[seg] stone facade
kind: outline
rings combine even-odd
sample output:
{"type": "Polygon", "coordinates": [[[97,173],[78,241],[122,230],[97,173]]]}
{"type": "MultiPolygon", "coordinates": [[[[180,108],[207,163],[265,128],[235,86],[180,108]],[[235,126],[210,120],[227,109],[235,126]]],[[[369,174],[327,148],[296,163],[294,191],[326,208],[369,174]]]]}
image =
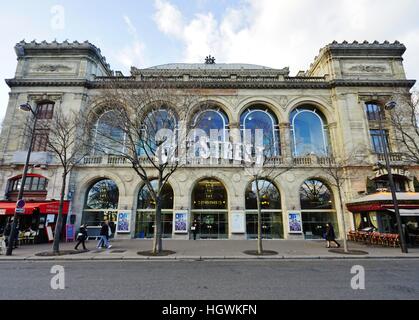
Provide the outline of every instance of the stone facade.
{"type": "MultiPolygon", "coordinates": [[[[226,64],[174,64],[145,69],[132,68],[131,76],[125,77],[112,71],[98,48],[89,43],[28,43],[22,42],[15,45],[18,61],[15,77],[6,81],[11,90],[0,142],[0,198],[6,199],[8,180],[21,174],[28,141],[23,132],[30,115],[19,111],[18,105],[28,102],[34,105],[44,100],[53,101],[56,108],[86,112],[100,105],[96,98],[109,81],[118,77],[120,82],[140,85],[149,78],[163,76],[181,90],[199,87],[199,94],[221,107],[229,118],[230,128],[239,126],[241,113],[252,104],[265,104],[278,118],[282,154],[276,165],[280,166],[287,161],[294,163],[293,169],[272,181],[280,191],[285,239],[299,239],[304,236],[288,233],[288,211],[301,209],[299,191],[304,181],[314,178],[323,180],[326,184],[331,180],[318,163],[319,158],[311,156],[294,158],[291,146],[290,115],[298,106],[310,104],[322,112],[326,120],[330,138],[330,145],[336,157],[346,157],[357,147],[365,147],[368,164],[354,169],[348,168],[350,178],[345,183],[343,195],[345,203],[358,198],[366,192],[366,178],[375,176],[373,169],[378,160],[377,156],[372,150],[369,124],[365,110],[365,101],[388,101],[408,93],[415,82],[406,79],[401,58],[406,49],[401,43],[332,43],[323,48],[308,71],[291,78],[288,69],[274,69],[250,65],[226,64]]],[[[80,224],[87,191],[95,182],[102,178],[112,179],[119,188],[119,209],[132,212],[133,226],[136,215],[138,192],[143,184],[128,165],[106,156],[96,161],[87,160],[76,168],[69,179],[68,191],[72,201],[72,213],[77,215],[76,223],[80,224]]],[[[252,181],[238,166],[220,163],[216,165],[192,164],[179,169],[170,180],[174,193],[174,210],[190,210],[192,190],[198,181],[204,178],[215,178],[224,184],[227,191],[229,212],[245,210],[245,189],[252,181]]],[[[48,178],[47,200],[59,198],[61,169],[53,158],[41,153],[34,153],[32,159],[31,172],[48,178]]],[[[394,164],[409,171],[409,190],[414,192],[413,177],[419,177],[419,167],[393,157],[394,164]]],[[[340,234],[344,234],[337,189],[330,183],[334,199],[340,234]]],[[[394,144],[393,128],[389,128],[392,153],[403,153],[402,146],[394,144]]],[[[348,229],[354,228],[352,214],[344,211],[348,229]]],[[[229,232],[229,238],[244,238],[245,234],[237,235],[229,232]]],[[[134,229],[130,235],[116,235],[120,237],[134,237],[134,229]]],[[[188,236],[174,234],[173,237],[182,239],[188,236]]]]}

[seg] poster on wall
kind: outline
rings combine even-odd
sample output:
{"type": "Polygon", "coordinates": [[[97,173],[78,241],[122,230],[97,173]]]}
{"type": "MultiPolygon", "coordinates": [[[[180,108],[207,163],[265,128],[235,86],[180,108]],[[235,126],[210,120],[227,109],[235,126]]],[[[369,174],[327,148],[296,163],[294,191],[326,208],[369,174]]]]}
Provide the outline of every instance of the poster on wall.
{"type": "Polygon", "coordinates": [[[188,212],[176,212],[174,216],[175,222],[174,220],[175,229],[175,233],[180,233],[184,234],[188,233],[188,212]]]}
{"type": "Polygon", "coordinates": [[[301,213],[302,212],[297,212],[293,211],[288,213],[288,219],[289,233],[297,233],[299,234],[303,232],[301,213]]]}
{"type": "Polygon", "coordinates": [[[125,212],[120,212],[118,213],[117,224],[117,233],[130,233],[131,219],[131,213],[129,212],[123,211],[125,212]]]}
{"type": "Polygon", "coordinates": [[[231,232],[235,234],[242,234],[246,233],[245,218],[245,213],[242,211],[231,212],[231,232]]]}

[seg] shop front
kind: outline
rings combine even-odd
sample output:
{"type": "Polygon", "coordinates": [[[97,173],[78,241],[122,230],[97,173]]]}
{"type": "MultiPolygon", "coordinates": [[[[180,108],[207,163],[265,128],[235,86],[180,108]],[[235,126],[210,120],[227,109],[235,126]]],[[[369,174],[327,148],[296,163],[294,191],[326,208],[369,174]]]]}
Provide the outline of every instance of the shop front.
{"type": "MultiPolygon", "coordinates": [[[[46,243],[51,240],[51,236],[55,230],[55,226],[58,218],[59,205],[59,201],[45,201],[43,202],[27,202],[24,209],[24,213],[18,215],[18,226],[20,233],[21,240],[28,240],[24,237],[30,237],[32,243],[46,243]]],[[[12,220],[15,212],[16,202],[0,202],[0,234],[2,234],[8,222],[12,220]]],[[[65,229],[69,208],[69,202],[65,200],[63,210],[63,228],[61,234],[65,237],[65,229]]]]}
{"type": "MultiPolygon", "coordinates": [[[[347,205],[348,210],[352,212],[354,221],[355,231],[362,231],[366,230],[386,234],[398,234],[398,230],[397,221],[394,208],[392,201],[391,194],[386,192],[382,192],[363,197],[352,202],[347,205]]],[[[397,197],[399,205],[399,210],[406,238],[406,242],[411,246],[419,246],[419,193],[397,193],[397,197]]]]}

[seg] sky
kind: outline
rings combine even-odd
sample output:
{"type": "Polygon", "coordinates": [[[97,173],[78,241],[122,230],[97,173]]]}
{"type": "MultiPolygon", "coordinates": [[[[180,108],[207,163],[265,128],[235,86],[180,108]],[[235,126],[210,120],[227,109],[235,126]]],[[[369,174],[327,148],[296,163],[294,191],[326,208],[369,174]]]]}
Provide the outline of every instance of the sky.
{"type": "Polygon", "coordinates": [[[293,76],[300,70],[307,70],[320,49],[334,40],[341,41],[399,41],[405,44],[408,50],[405,56],[405,68],[409,79],[419,79],[419,1],[415,0],[248,0],[180,0],[38,0],[3,0],[0,6],[0,122],[6,111],[9,89],[3,80],[14,76],[16,65],[15,44],[24,39],[28,41],[89,41],[99,47],[113,70],[119,70],[128,76],[131,65],[141,68],[175,62],[202,62],[208,54],[214,55],[219,63],[253,63],[275,68],[289,67],[293,76]]]}

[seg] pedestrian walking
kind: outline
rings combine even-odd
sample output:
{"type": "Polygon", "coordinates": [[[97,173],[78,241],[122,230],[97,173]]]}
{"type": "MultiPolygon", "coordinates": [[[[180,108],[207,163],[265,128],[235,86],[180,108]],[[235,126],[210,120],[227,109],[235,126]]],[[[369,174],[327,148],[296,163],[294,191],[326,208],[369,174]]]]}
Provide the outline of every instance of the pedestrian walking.
{"type": "Polygon", "coordinates": [[[337,246],[337,248],[340,248],[342,246],[336,241],[336,237],[333,225],[330,222],[326,224],[325,238],[327,243],[327,248],[330,248],[331,246],[331,242],[334,242],[337,246]]]}
{"type": "Polygon", "coordinates": [[[6,247],[8,247],[9,243],[9,239],[11,232],[12,228],[13,220],[10,220],[7,224],[4,231],[4,234],[3,234],[6,247]]]}
{"type": "Polygon", "coordinates": [[[112,247],[109,243],[109,223],[107,220],[103,222],[100,233],[101,238],[98,243],[97,248],[100,249],[104,246],[109,249],[112,247]]]}
{"type": "Polygon", "coordinates": [[[193,234],[193,236],[194,242],[197,238],[198,228],[198,224],[197,220],[194,220],[193,224],[192,222],[191,230],[193,234]]]}
{"type": "Polygon", "coordinates": [[[87,250],[85,243],[88,237],[87,230],[87,225],[81,225],[81,226],[78,233],[77,238],[78,243],[77,244],[75,247],[75,250],[78,250],[78,246],[79,247],[81,243],[83,247],[83,250],[87,250]]]}

